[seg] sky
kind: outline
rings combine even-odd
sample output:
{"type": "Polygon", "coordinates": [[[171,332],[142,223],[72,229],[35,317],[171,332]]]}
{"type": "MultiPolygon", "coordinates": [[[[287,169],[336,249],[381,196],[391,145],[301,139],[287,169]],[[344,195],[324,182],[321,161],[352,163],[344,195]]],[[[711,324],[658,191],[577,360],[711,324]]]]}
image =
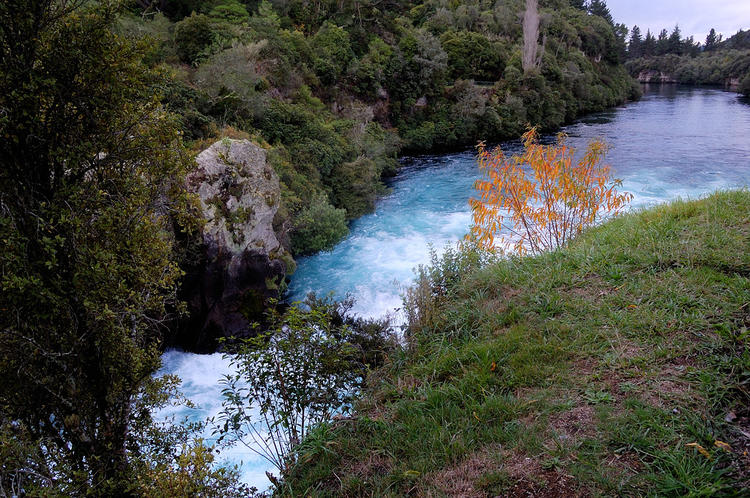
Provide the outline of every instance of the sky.
{"type": "Polygon", "coordinates": [[[719,33],[723,33],[725,38],[732,36],[740,29],[750,29],[750,0],[606,0],[615,22],[626,24],[629,29],[638,24],[644,37],[648,28],[656,35],[665,27],[670,34],[676,24],[679,24],[683,38],[693,35],[696,42],[705,42],[706,36],[712,27],[719,33]]]}

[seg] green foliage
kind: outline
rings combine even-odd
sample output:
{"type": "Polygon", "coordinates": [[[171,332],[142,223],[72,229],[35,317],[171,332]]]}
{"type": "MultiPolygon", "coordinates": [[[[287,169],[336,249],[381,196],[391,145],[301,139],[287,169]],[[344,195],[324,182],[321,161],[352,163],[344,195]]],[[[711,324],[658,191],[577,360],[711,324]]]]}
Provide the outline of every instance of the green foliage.
{"type": "Polygon", "coordinates": [[[496,81],[502,73],[504,66],[504,46],[499,43],[492,43],[484,36],[480,34],[466,31],[449,31],[440,36],[440,40],[443,48],[448,56],[448,63],[452,78],[470,79],[496,81]]]}
{"type": "Polygon", "coordinates": [[[238,373],[227,375],[223,382],[223,409],[218,420],[223,438],[242,443],[272,464],[283,475],[296,463],[302,451],[308,451],[313,442],[309,439],[302,448],[298,448],[313,430],[330,420],[335,413],[347,413],[369,366],[363,362],[362,350],[351,340],[353,333],[348,322],[342,319],[343,310],[331,301],[313,299],[307,303],[312,306],[304,311],[297,303],[281,314],[272,309],[267,318],[270,326],[266,332],[231,346],[231,354],[225,356],[238,373]]]}
{"type": "Polygon", "coordinates": [[[415,337],[422,331],[434,329],[440,325],[440,316],[444,308],[451,300],[457,290],[457,286],[465,275],[479,268],[495,258],[495,256],[472,245],[460,244],[454,248],[446,245],[441,255],[434,248],[430,248],[430,265],[420,265],[415,271],[415,284],[407,289],[402,297],[409,332],[415,337]]]}
{"type": "Polygon", "coordinates": [[[235,23],[243,23],[249,21],[250,17],[245,5],[244,5],[237,0],[222,0],[215,4],[208,14],[208,16],[214,19],[235,23]]]}
{"type": "Polygon", "coordinates": [[[395,173],[398,152],[417,152],[464,147],[479,140],[500,141],[520,135],[528,123],[549,131],[587,112],[598,111],[639,95],[637,87],[619,65],[625,47],[622,25],[613,24],[603,6],[593,6],[597,16],[569,7],[565,1],[542,3],[540,40],[545,40],[538,71],[520,73],[522,35],[517,15],[525,8],[520,0],[490,4],[484,1],[450,2],[427,0],[422,2],[332,1],[241,2],[225,0],[196,5],[184,0],[167,8],[168,15],[180,20],[173,26],[174,42],[164,37],[164,18],[156,25],[130,18],[130,33],[153,33],[161,42],[153,57],[174,64],[174,55],[198,68],[194,71],[176,70],[173,82],[164,84],[167,104],[179,113],[185,138],[204,140],[228,125],[268,141],[282,154],[276,157],[283,193],[277,227],[308,225],[297,220],[317,192],[326,192],[334,208],[346,210],[349,219],[371,210],[375,194],[382,191],[381,177],[395,173]]]}
{"type": "MultiPolygon", "coordinates": [[[[82,6],[51,1],[1,3],[0,8],[0,146],[4,152],[0,159],[0,310],[0,432],[11,437],[0,444],[2,487],[14,486],[18,494],[126,496],[137,487],[153,485],[139,471],[149,460],[176,458],[179,450],[163,439],[155,442],[159,450],[151,454],[140,437],[156,429],[149,415],[153,399],[169,387],[149,380],[160,365],[160,337],[166,323],[180,307],[175,294],[181,273],[177,263],[176,230],[189,232],[196,228],[191,197],[185,191],[184,175],[192,163],[182,147],[175,120],[165,112],[153,92],[164,77],[143,64],[143,46],[113,32],[118,12],[108,3],[82,6]]],[[[209,481],[218,495],[235,484],[234,473],[215,480],[205,449],[183,471],[198,488],[209,481]]]]}
{"type": "Polygon", "coordinates": [[[685,55],[681,56],[673,54],[654,57],[641,58],[628,61],[625,66],[632,75],[637,75],[641,72],[649,70],[659,71],[672,76],[681,83],[699,85],[716,85],[727,86],[731,80],[741,81],[750,71],[750,50],[727,50],[715,49],[694,57],[685,55]]]}
{"type": "Polygon", "coordinates": [[[346,210],[336,208],[329,204],[325,196],[321,194],[313,197],[308,205],[296,216],[297,224],[292,233],[292,247],[295,254],[308,254],[332,248],[339,240],[348,234],[348,227],[346,221],[346,210]]]}
{"type": "Polygon", "coordinates": [[[334,205],[339,206],[346,210],[348,220],[357,218],[373,210],[378,191],[380,173],[374,161],[365,157],[361,157],[354,161],[346,163],[340,163],[334,167],[331,173],[332,181],[332,189],[331,198],[334,205]]]}
{"type": "Polygon", "coordinates": [[[311,40],[311,48],[316,55],[313,64],[314,69],[323,85],[335,84],[343,73],[347,71],[350,61],[355,57],[350,44],[349,35],[344,29],[326,21],[311,40]]]}
{"type": "Polygon", "coordinates": [[[200,58],[208,47],[214,42],[215,34],[215,28],[213,23],[209,17],[205,15],[193,13],[191,16],[184,19],[175,25],[174,30],[175,47],[178,55],[181,61],[190,64],[195,64],[200,58]]]}
{"type": "Polygon", "coordinates": [[[750,97],[750,73],[748,73],[741,81],[738,90],[740,92],[746,96],[750,97]]]}
{"type": "Polygon", "coordinates": [[[747,480],[741,419],[748,416],[748,331],[743,306],[749,299],[750,242],[746,225],[750,192],[720,192],[700,201],[675,203],[617,218],[588,231],[558,253],[523,259],[512,258],[464,264],[459,253],[433,258],[433,266],[422,269],[414,292],[430,307],[407,333],[409,349],[392,353],[384,366],[369,377],[362,399],[353,405],[355,416],[314,434],[317,451],[309,461],[300,461],[286,478],[284,495],[307,494],[318,496],[346,494],[450,496],[457,493],[452,481],[458,470],[472,469],[463,489],[510,496],[522,485],[539,492],[601,496],[734,496],[747,480]],[[575,488],[560,483],[561,475],[572,476],[575,488]]]}

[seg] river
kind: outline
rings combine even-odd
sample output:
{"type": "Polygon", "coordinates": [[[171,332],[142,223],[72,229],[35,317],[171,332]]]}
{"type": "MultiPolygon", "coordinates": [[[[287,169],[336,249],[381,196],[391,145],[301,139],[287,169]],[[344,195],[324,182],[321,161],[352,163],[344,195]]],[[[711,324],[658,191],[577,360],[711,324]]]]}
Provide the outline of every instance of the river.
{"type": "MultiPolygon", "coordinates": [[[[612,166],[614,176],[623,180],[622,189],[635,195],[630,209],[646,207],[678,198],[697,198],[715,190],[750,186],[750,103],[736,94],[715,89],[666,86],[647,87],[641,100],[582,119],[564,129],[571,145],[582,151],[591,139],[601,138],[612,147],[605,161],[612,166]]],[[[290,300],[301,300],[310,291],[323,295],[332,292],[338,299],[350,295],[356,299],[354,311],[364,316],[375,317],[392,314],[397,321],[401,290],[412,280],[414,267],[428,262],[430,246],[438,250],[459,240],[468,230],[470,219],[469,201],[478,172],[471,149],[464,152],[404,159],[402,171],[390,183],[391,192],[377,203],[375,212],[352,222],[350,235],[331,251],[300,259],[289,289],[290,300]]],[[[201,356],[177,351],[165,352],[163,372],[178,374],[183,380],[183,393],[199,405],[197,410],[180,409],[172,413],[193,418],[204,418],[217,412],[221,404],[218,380],[228,369],[219,354],[201,356]]],[[[269,485],[264,473],[268,466],[245,448],[235,448],[223,455],[231,461],[242,462],[242,478],[261,489],[269,485]]],[[[520,143],[503,144],[506,152],[519,148],[520,143]]]]}

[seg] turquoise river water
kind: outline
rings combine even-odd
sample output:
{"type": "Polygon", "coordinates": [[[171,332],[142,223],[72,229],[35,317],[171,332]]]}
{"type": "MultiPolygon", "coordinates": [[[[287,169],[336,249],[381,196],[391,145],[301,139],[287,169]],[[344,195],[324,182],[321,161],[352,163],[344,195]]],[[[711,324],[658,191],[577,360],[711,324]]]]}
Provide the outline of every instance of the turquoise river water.
{"type": "MultiPolygon", "coordinates": [[[[646,87],[644,97],[639,101],[582,119],[564,129],[569,136],[569,143],[582,151],[592,138],[602,138],[612,147],[605,161],[611,165],[615,176],[623,181],[622,189],[635,195],[630,209],[646,207],[678,198],[697,198],[715,190],[750,186],[750,102],[733,93],[714,89],[670,87],[646,87]]],[[[350,235],[330,251],[300,259],[289,289],[290,300],[302,300],[309,291],[324,295],[330,292],[340,299],[350,294],[356,301],[354,311],[364,316],[375,317],[391,314],[397,321],[403,287],[411,282],[414,267],[428,262],[430,246],[438,250],[459,240],[468,230],[470,219],[469,199],[478,173],[472,150],[458,153],[405,158],[401,172],[390,183],[390,193],[378,202],[375,212],[352,222],[350,235]]],[[[183,393],[197,404],[198,409],[167,411],[163,414],[199,419],[214,415],[221,406],[219,379],[229,368],[220,354],[200,355],[169,350],[164,355],[163,373],[175,373],[183,379],[183,393]]],[[[270,467],[246,448],[239,446],[222,453],[222,457],[239,464],[245,481],[262,489],[269,484],[264,472],[270,467]]],[[[520,142],[502,145],[506,151],[518,149],[520,142]]]]}

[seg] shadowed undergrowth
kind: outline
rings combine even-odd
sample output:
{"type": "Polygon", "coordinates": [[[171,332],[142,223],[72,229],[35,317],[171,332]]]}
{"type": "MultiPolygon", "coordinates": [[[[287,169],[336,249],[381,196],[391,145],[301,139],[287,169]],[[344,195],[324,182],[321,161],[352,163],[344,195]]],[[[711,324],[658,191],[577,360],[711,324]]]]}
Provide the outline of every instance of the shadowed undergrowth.
{"type": "Polygon", "coordinates": [[[723,192],[699,201],[675,203],[618,218],[586,232],[564,250],[531,258],[502,260],[469,273],[448,288],[422,329],[413,332],[409,348],[392,356],[384,368],[372,374],[367,393],[356,406],[355,416],[317,429],[301,447],[299,463],[286,480],[282,493],[316,496],[453,496],[742,495],[750,482],[750,356],[747,331],[750,314],[750,192],[723,192]]]}

